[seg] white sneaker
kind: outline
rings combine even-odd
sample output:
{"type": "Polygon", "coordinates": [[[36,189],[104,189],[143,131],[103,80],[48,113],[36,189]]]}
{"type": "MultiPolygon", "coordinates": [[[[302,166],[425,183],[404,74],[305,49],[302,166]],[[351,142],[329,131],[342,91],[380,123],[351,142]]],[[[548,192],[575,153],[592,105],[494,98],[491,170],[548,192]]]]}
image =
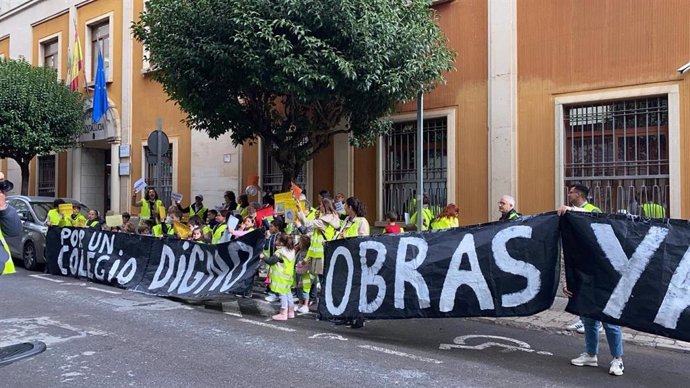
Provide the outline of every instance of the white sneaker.
{"type": "Polygon", "coordinates": [[[270,294],[264,298],[265,300],[266,301],[271,302],[275,302],[279,300],[279,297],[277,295],[273,294],[270,294]]]}
{"type": "Polygon", "coordinates": [[[295,309],[295,311],[301,314],[304,314],[309,313],[309,309],[308,307],[304,305],[301,305],[295,309]]]}
{"type": "MultiPolygon", "coordinates": [[[[584,325],[580,327],[575,331],[580,334],[584,334],[585,332],[585,330],[584,325]]],[[[602,334],[604,333],[604,329],[603,326],[600,326],[599,329],[599,333],[602,334]]]]}
{"type": "Polygon", "coordinates": [[[581,319],[579,317],[578,319],[566,326],[567,331],[568,330],[575,331],[582,329],[584,330],[584,325],[581,319]]]}
{"type": "Polygon", "coordinates": [[[622,358],[618,357],[619,358],[614,358],[610,363],[610,365],[609,374],[617,376],[619,376],[623,375],[624,369],[622,358]]]}
{"type": "MultiPolygon", "coordinates": [[[[571,360],[571,364],[577,366],[588,366],[597,367],[598,365],[598,360],[596,355],[592,356],[585,352],[580,355],[580,356],[576,358],[571,360]]],[[[622,363],[621,361],[621,365],[622,367],[622,363]]]]}

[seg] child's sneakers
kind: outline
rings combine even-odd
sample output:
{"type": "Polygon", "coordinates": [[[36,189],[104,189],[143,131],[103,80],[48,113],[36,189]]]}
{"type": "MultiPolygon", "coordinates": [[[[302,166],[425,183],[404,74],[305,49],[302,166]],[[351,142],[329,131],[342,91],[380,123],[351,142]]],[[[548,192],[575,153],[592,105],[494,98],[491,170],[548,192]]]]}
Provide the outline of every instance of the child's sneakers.
{"type": "Polygon", "coordinates": [[[279,300],[279,297],[276,295],[272,293],[270,294],[263,299],[268,302],[275,302],[279,300]]]}
{"type": "Polygon", "coordinates": [[[301,305],[295,309],[296,312],[301,314],[305,314],[310,312],[308,306],[304,305],[301,305]]]}

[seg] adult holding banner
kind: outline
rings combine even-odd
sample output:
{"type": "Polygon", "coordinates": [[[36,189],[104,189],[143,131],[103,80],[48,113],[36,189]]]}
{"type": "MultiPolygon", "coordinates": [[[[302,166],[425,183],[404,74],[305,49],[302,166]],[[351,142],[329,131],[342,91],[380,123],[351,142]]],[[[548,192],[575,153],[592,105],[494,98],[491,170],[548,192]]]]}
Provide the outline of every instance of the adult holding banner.
{"type": "MultiPolygon", "coordinates": [[[[365,217],[366,211],[365,205],[356,197],[349,197],[346,201],[346,209],[347,217],[342,227],[341,236],[346,238],[351,237],[366,236],[370,236],[370,227],[368,221],[365,217]]],[[[360,316],[344,323],[350,324],[351,328],[362,328],[365,324],[364,318],[360,316]]]]}
{"type": "Polygon", "coordinates": [[[146,196],[139,201],[136,201],[136,192],[132,197],[133,202],[131,206],[142,208],[139,215],[141,223],[148,219],[152,220],[156,224],[163,220],[160,219],[160,214],[164,214],[164,207],[163,203],[159,198],[157,191],[153,188],[149,188],[146,192],[146,196]]]}
{"type": "Polygon", "coordinates": [[[70,216],[73,212],[71,205],[65,203],[63,199],[58,198],[53,201],[53,209],[49,210],[47,216],[47,221],[48,225],[56,226],[61,227],[71,226],[70,216]],[[60,208],[69,210],[68,216],[64,212],[65,210],[61,211],[60,208]]]}
{"type": "MultiPolygon", "coordinates": [[[[584,325],[585,343],[585,352],[578,357],[571,360],[571,364],[578,366],[598,366],[599,328],[603,324],[611,354],[613,358],[610,363],[609,374],[619,376],[623,374],[624,368],[622,358],[623,352],[622,335],[620,326],[598,321],[587,317],[582,316],[581,319],[584,325]]],[[[577,184],[570,187],[568,194],[568,200],[571,206],[562,205],[558,210],[558,215],[563,215],[569,211],[602,213],[600,209],[587,201],[589,190],[588,186],[577,184]]],[[[562,290],[566,296],[572,297],[573,293],[565,285],[562,290]]]]}
{"type": "Polygon", "coordinates": [[[21,222],[16,210],[7,204],[5,192],[10,191],[13,187],[12,182],[4,180],[4,174],[0,171],[0,243],[2,243],[0,250],[0,275],[10,274],[15,272],[14,264],[11,258],[9,247],[5,240],[5,236],[12,237],[16,237],[21,235],[23,230],[21,222]]]}
{"type": "MultiPolygon", "coordinates": [[[[309,265],[309,273],[317,278],[320,283],[323,277],[324,267],[324,242],[334,239],[340,227],[340,218],[330,198],[323,198],[319,208],[318,217],[312,221],[304,211],[301,205],[298,208],[298,216],[303,226],[308,228],[312,228],[311,242],[305,258],[305,260],[309,265]]],[[[311,282],[309,282],[309,289],[303,289],[305,294],[311,292],[311,282]]],[[[308,307],[308,299],[304,304],[308,307]]],[[[308,274],[302,274],[304,275],[311,276],[308,274]]]]}

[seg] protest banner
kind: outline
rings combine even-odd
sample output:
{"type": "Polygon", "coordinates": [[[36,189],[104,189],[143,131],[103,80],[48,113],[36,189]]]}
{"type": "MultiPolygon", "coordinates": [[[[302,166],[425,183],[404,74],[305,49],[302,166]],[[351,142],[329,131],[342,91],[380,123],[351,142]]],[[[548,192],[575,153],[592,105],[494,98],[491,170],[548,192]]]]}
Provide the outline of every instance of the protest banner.
{"type": "Polygon", "coordinates": [[[566,270],[566,283],[573,295],[565,310],[571,313],[643,331],[690,342],[690,226],[686,220],[667,220],[641,219],[615,215],[580,213],[568,213],[563,217],[560,225],[566,270]]]}
{"type": "Polygon", "coordinates": [[[485,316],[500,317],[532,315],[549,308],[553,302],[559,279],[559,245],[558,216],[552,214],[524,217],[519,222],[486,224],[469,228],[457,228],[441,231],[395,235],[383,235],[330,241],[325,244],[325,277],[319,311],[324,317],[362,317],[375,319],[485,316]]]}
{"type": "Polygon", "coordinates": [[[50,227],[47,235],[46,264],[48,273],[55,275],[71,276],[149,294],[198,298],[226,295],[245,290],[251,282],[260,262],[258,256],[262,249],[264,239],[262,229],[252,232],[228,243],[213,245],[174,239],[161,239],[145,236],[87,229],[50,227]]]}

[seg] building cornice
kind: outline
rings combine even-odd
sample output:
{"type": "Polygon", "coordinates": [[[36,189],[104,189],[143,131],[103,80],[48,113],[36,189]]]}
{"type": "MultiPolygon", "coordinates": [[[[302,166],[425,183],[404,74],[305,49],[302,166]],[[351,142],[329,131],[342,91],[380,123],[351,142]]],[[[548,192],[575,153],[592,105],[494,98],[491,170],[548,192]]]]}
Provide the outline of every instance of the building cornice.
{"type": "Polygon", "coordinates": [[[65,9],[63,10],[58,12],[54,14],[35,22],[31,24],[31,28],[41,24],[61,16],[65,14],[69,13],[69,9],[65,9]]]}

